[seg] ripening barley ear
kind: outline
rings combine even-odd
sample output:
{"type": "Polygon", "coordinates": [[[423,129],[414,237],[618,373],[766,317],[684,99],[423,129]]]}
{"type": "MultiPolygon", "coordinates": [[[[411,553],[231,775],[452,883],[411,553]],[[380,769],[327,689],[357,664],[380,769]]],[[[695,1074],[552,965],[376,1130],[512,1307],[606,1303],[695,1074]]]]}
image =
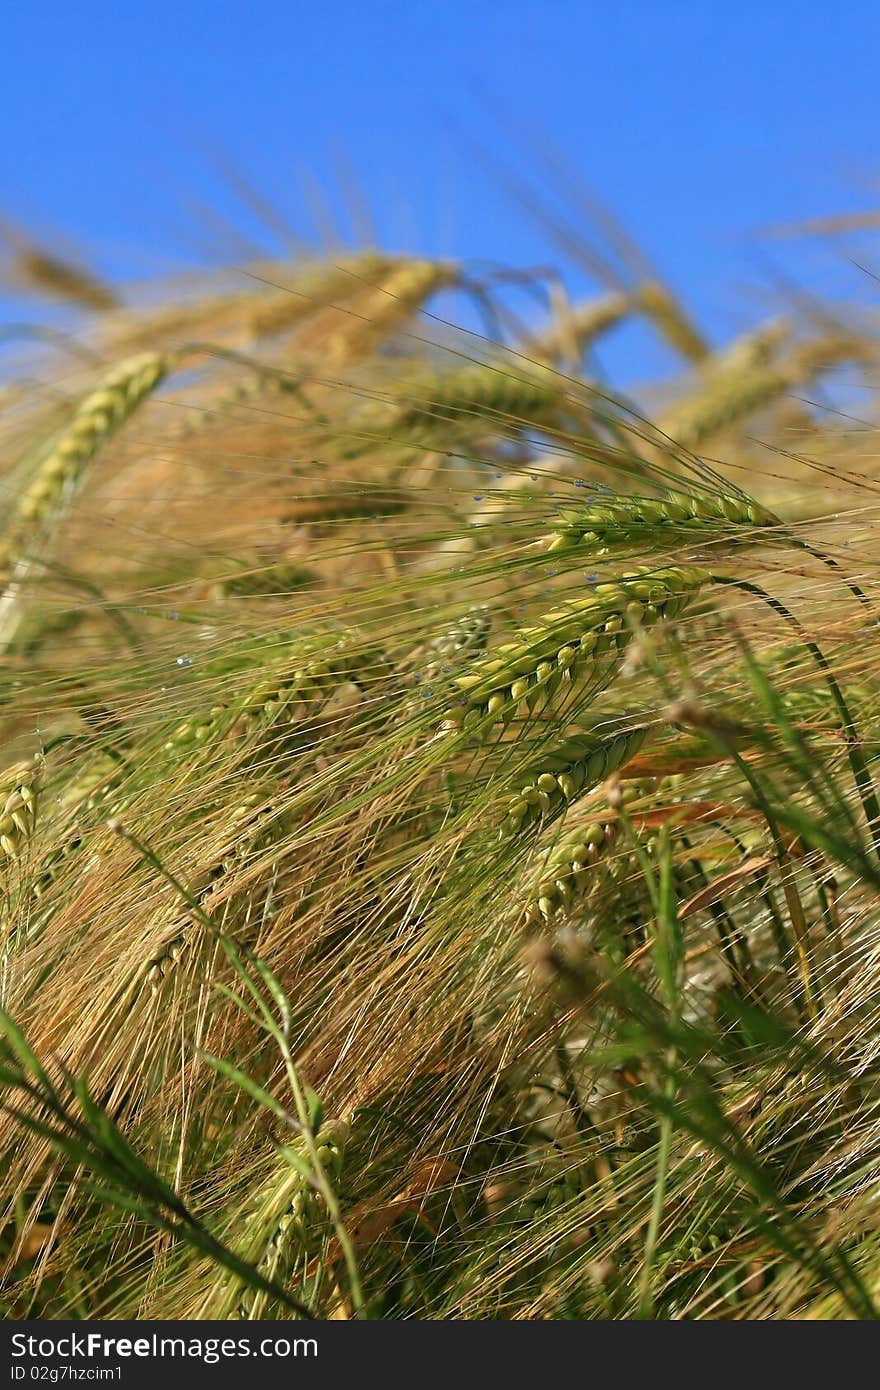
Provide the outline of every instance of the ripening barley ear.
{"type": "Polygon", "coordinates": [[[635,297],[625,293],[619,292],[559,308],[551,326],[527,337],[525,347],[528,356],[537,360],[577,362],[602,334],[617,326],[638,307],[635,297]]]}
{"type": "Polygon", "coordinates": [[[242,347],[308,329],[309,322],[336,303],[342,305],[359,295],[367,284],[390,272],[395,259],[374,251],[367,251],[331,265],[320,263],[259,265],[253,272],[264,284],[242,292],[240,275],[233,277],[233,286],[225,293],[193,294],[188,298],[153,310],[123,306],[107,317],[103,339],[109,353],[128,353],[163,344],[170,350],[195,340],[242,347]]]}
{"type": "Polygon", "coordinates": [[[41,760],[35,759],[28,762],[21,762],[5,768],[0,774],[0,891],[2,891],[14,866],[24,853],[36,823],[38,787],[42,769],[41,760]]]}
{"type": "MultiPolygon", "coordinates": [[[[614,789],[615,810],[610,806],[611,794],[610,785],[585,798],[564,821],[562,835],[552,825],[549,844],[537,843],[536,863],[527,862],[522,893],[518,895],[523,906],[525,924],[532,927],[551,922],[559,914],[579,914],[589,902],[591,919],[597,920],[600,910],[592,906],[602,895],[613,898],[638,869],[634,856],[621,841],[620,807],[635,818],[643,834],[643,843],[649,848],[651,841],[650,812],[663,790],[675,792],[676,778],[622,780],[614,789]]],[[[610,773],[624,770],[622,763],[610,773]]]]}
{"type": "Polygon", "coordinates": [[[282,285],[281,289],[252,297],[246,318],[249,337],[255,341],[287,333],[309,317],[327,306],[348,300],[363,288],[363,284],[393,273],[394,262],[376,251],[368,250],[337,265],[319,265],[302,279],[296,276],[292,286],[282,285]]]}
{"type": "Polygon", "coordinates": [[[18,502],[13,521],[13,532],[45,523],[65,501],[100,448],[162,381],[175,365],[176,359],[168,354],[146,352],[121,363],[82,401],[70,425],[40,466],[36,478],[18,502]]]}
{"type": "Polygon", "coordinates": [[[243,745],[262,732],[289,731],[293,736],[321,712],[335,692],[348,683],[358,684],[359,679],[375,678],[388,669],[383,653],[344,640],[329,652],[316,652],[310,656],[277,654],[272,662],[254,668],[253,682],[235,701],[224,700],[182,721],[173,731],[165,744],[166,751],[182,754],[222,738],[233,737],[243,745]]]}
{"type": "Polygon", "coordinates": [[[439,374],[432,379],[414,380],[402,394],[405,399],[381,428],[381,443],[399,443],[422,449],[440,448],[458,433],[472,438],[482,432],[512,434],[521,429],[537,430],[544,426],[560,425],[566,413],[566,393],[571,391],[571,385],[564,377],[533,364],[522,370],[513,370],[508,362],[468,362],[439,374]]]}
{"type": "Polygon", "coordinates": [[[422,306],[431,295],[442,289],[453,288],[459,283],[460,273],[456,264],[415,259],[398,261],[366,296],[366,302],[338,316],[341,325],[333,331],[326,344],[327,359],[335,365],[346,364],[365,354],[379,341],[395,330],[422,306]]]}
{"type": "Polygon", "coordinates": [[[548,821],[562,811],[582,794],[590,790],[626,764],[640,750],[648,735],[649,727],[624,716],[591,730],[573,734],[559,745],[550,744],[536,760],[535,765],[517,779],[518,785],[507,806],[501,834],[513,834],[536,822],[548,821]]]}
{"type": "MultiPolygon", "coordinates": [[[[264,784],[250,792],[230,814],[229,843],[217,857],[202,864],[197,880],[191,879],[188,886],[203,917],[219,921],[226,936],[233,940],[240,940],[243,933],[255,931],[250,919],[258,898],[263,895],[262,883],[256,891],[245,891],[237,896],[226,896],[229,884],[248,864],[253,856],[283,839],[285,828],[284,816],[262,807],[275,788],[267,777],[264,784]],[[222,906],[215,910],[217,897],[222,898],[222,906]]],[[[205,939],[205,925],[194,912],[176,917],[163,932],[161,944],[137,973],[156,997],[165,985],[171,979],[178,963],[194,942],[205,939]]]]}
{"type": "Polygon", "coordinates": [[[531,925],[548,922],[559,912],[583,898],[597,887],[597,866],[613,849],[619,830],[616,820],[609,818],[595,820],[581,827],[547,852],[541,871],[541,879],[530,893],[526,909],[526,921],[531,925]]]}
{"type": "Polygon", "coordinates": [[[0,649],[14,636],[17,624],[16,604],[19,581],[25,577],[35,559],[40,560],[39,545],[45,542],[100,449],[176,365],[176,357],[148,351],[120,363],[80,404],[72,421],[38,468],[37,475],[14,507],[11,522],[0,547],[0,649]]]}
{"type": "Polygon", "coordinates": [[[600,555],[615,547],[628,546],[667,547],[682,543],[698,543],[715,539],[790,544],[779,517],[756,501],[733,494],[722,496],[670,493],[660,498],[615,498],[599,505],[565,506],[558,508],[562,518],[547,546],[549,552],[566,552],[576,548],[588,554],[600,555]]]}
{"type": "Polygon", "coordinates": [[[680,615],[698,591],[713,582],[711,574],[697,567],[679,567],[641,571],[595,587],[591,593],[545,614],[537,625],[520,630],[513,641],[501,645],[474,663],[468,673],[456,677],[454,683],[460,693],[460,704],[447,710],[444,730],[468,732],[485,731],[497,722],[511,719],[518,705],[527,705],[541,695],[550,697],[562,681],[593,673],[602,678],[601,663],[616,662],[636,629],[680,615]]]}
{"type": "Polygon", "coordinates": [[[119,302],[111,288],[89,270],[60,257],[38,245],[25,235],[6,227],[0,236],[12,245],[13,253],[8,264],[3,267],[3,279],[14,289],[65,302],[96,314],[114,309],[119,302]]]}

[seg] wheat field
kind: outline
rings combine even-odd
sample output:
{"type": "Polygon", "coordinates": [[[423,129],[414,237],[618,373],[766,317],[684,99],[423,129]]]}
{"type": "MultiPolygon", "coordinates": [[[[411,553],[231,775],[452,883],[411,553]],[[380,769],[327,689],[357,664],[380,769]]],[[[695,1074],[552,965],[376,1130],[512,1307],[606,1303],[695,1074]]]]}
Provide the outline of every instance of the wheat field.
{"type": "Polygon", "coordinates": [[[120,288],[25,241],[7,270],[21,295],[46,304],[46,326],[5,342],[0,421],[3,521],[0,543],[0,1026],[0,1300],[6,1318],[743,1319],[874,1318],[880,1295],[878,1044],[880,1040],[880,704],[877,423],[871,412],[880,348],[868,314],[793,304],[732,343],[713,345],[668,287],[646,279],[574,303],[535,273],[529,321],[512,307],[516,276],[365,248],[120,288]],[[633,320],[667,346],[677,372],[639,405],[597,370],[604,338],[633,320]]]}

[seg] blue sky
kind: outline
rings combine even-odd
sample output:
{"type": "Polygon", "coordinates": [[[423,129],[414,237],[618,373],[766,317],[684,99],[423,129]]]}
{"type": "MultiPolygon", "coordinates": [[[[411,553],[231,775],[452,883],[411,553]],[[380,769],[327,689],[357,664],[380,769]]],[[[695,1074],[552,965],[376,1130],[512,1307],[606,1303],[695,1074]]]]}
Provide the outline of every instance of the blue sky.
{"type": "MultiPolygon", "coordinates": [[[[868,0],[832,5],[749,0],[731,4],[636,0],[628,4],[465,0],[339,0],[324,4],[152,1],[145,5],[47,0],[6,10],[0,56],[0,105],[4,106],[0,174],[4,215],[55,239],[62,233],[94,250],[96,263],[114,274],[144,273],[219,254],[216,216],[270,253],[277,248],[230,189],[224,165],[242,174],[303,236],[316,234],[309,178],[340,211],[333,170],[342,161],[354,170],[383,242],[394,248],[535,266],[559,255],[480,163],[475,145],[524,174],[537,167],[536,150],[555,150],[616,213],[719,340],[747,326],[762,309],[754,228],[823,213],[880,205],[880,109],[875,95],[880,57],[880,7],[868,0]]],[[[815,245],[771,242],[759,252],[819,287],[835,271],[815,245]]],[[[868,258],[864,242],[847,248],[868,258]]]]}

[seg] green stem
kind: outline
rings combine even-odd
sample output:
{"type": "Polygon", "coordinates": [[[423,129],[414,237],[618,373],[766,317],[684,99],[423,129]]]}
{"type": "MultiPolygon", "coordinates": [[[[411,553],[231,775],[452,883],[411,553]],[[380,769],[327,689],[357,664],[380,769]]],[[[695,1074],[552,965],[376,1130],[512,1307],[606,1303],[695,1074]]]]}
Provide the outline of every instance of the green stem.
{"type": "MultiPolygon", "coordinates": [[[[806,542],[799,542],[797,546],[818,559],[828,567],[841,573],[842,568],[838,561],[829,555],[806,542]]],[[[873,606],[870,600],[861,588],[850,579],[843,577],[843,581],[848,589],[861,604],[871,610],[873,606]]]]}
{"type": "Polygon", "coordinates": [[[642,1267],[639,1283],[638,1318],[651,1319],[653,1312],[654,1302],[651,1287],[653,1265],[665,1202],[673,1126],[671,1108],[675,1095],[675,1081],[670,1077],[664,1089],[664,1096],[670,1107],[661,1119],[657,1159],[657,1165],[652,1206],[645,1243],[642,1267]]]}

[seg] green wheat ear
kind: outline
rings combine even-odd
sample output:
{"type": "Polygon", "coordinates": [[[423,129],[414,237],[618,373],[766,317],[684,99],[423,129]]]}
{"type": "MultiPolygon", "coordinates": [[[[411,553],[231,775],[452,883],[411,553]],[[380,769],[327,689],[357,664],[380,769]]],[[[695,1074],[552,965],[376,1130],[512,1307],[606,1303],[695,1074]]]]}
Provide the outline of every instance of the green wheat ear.
{"type": "Polygon", "coordinates": [[[780,360],[749,360],[747,355],[732,355],[726,363],[719,363],[693,395],[675,406],[658,421],[659,428],[679,446],[695,451],[713,436],[782,399],[791,391],[801,388],[840,362],[865,360],[865,345],[849,335],[830,335],[792,347],[780,360]]]}
{"type": "Polygon", "coordinates": [[[347,682],[366,679],[386,670],[383,653],[343,644],[328,654],[275,658],[267,668],[254,662],[252,679],[242,695],[232,701],[223,699],[180,722],[172,732],[165,745],[168,752],[181,753],[192,751],[233,732],[242,743],[253,734],[269,726],[293,730],[320,711],[335,690],[347,682]]]}
{"type": "Polygon", "coordinates": [[[467,426],[471,431],[488,429],[503,432],[520,426],[538,428],[540,424],[558,422],[568,384],[564,377],[536,365],[527,372],[513,371],[508,364],[467,363],[457,369],[413,384],[406,392],[413,402],[400,406],[386,428],[388,439],[430,447],[434,436],[441,436],[452,423],[467,426]]]}
{"type": "Polygon", "coordinates": [[[780,518],[756,501],[734,495],[718,496],[670,493],[658,499],[624,498],[578,507],[560,507],[561,518],[547,547],[552,552],[581,548],[592,554],[601,554],[615,546],[646,545],[662,546],[688,541],[702,541],[718,537],[736,539],[765,539],[763,531],[777,528],[780,534],[771,534],[768,539],[786,542],[780,518]]]}
{"type": "Polygon", "coordinates": [[[448,710],[443,728],[468,732],[511,719],[517,707],[556,690],[560,682],[598,667],[603,660],[617,658],[638,629],[679,615],[699,590],[713,582],[712,576],[703,569],[682,566],[640,571],[600,585],[591,592],[545,614],[537,624],[520,630],[512,641],[502,644],[453,680],[460,693],[460,703],[448,710]]]}
{"type": "Polygon", "coordinates": [[[623,717],[592,730],[574,734],[557,745],[551,744],[536,760],[534,766],[517,779],[518,785],[507,806],[501,834],[514,833],[533,823],[548,820],[627,763],[643,745],[648,735],[648,726],[623,717]]]}
{"type": "Polygon", "coordinates": [[[454,287],[460,280],[459,268],[453,263],[414,258],[393,263],[384,278],[370,290],[366,305],[340,315],[340,326],[330,337],[326,345],[327,357],[336,364],[346,363],[369,351],[381,340],[417,311],[426,300],[438,290],[454,287]]]}
{"type": "Polygon", "coordinates": [[[33,832],[37,814],[37,794],[41,768],[40,759],[10,765],[0,773],[0,849],[2,856],[0,863],[0,883],[2,883],[3,871],[20,858],[33,832]]]}
{"type": "MultiPolygon", "coordinates": [[[[309,1175],[309,1152],[303,1143],[281,1148],[283,1165],[253,1196],[240,1238],[243,1257],[271,1281],[286,1286],[298,1276],[303,1281],[309,1260],[320,1248],[332,1225],[322,1197],[309,1175]]],[[[231,1316],[234,1309],[240,1318],[251,1320],[264,1318],[271,1303],[269,1295],[261,1291],[243,1293],[233,1280],[225,1280],[210,1299],[212,1317],[231,1316]]],[[[338,1183],[351,1128],[346,1121],[337,1120],[325,1123],[315,1137],[314,1156],[329,1183],[338,1183]]]]}

